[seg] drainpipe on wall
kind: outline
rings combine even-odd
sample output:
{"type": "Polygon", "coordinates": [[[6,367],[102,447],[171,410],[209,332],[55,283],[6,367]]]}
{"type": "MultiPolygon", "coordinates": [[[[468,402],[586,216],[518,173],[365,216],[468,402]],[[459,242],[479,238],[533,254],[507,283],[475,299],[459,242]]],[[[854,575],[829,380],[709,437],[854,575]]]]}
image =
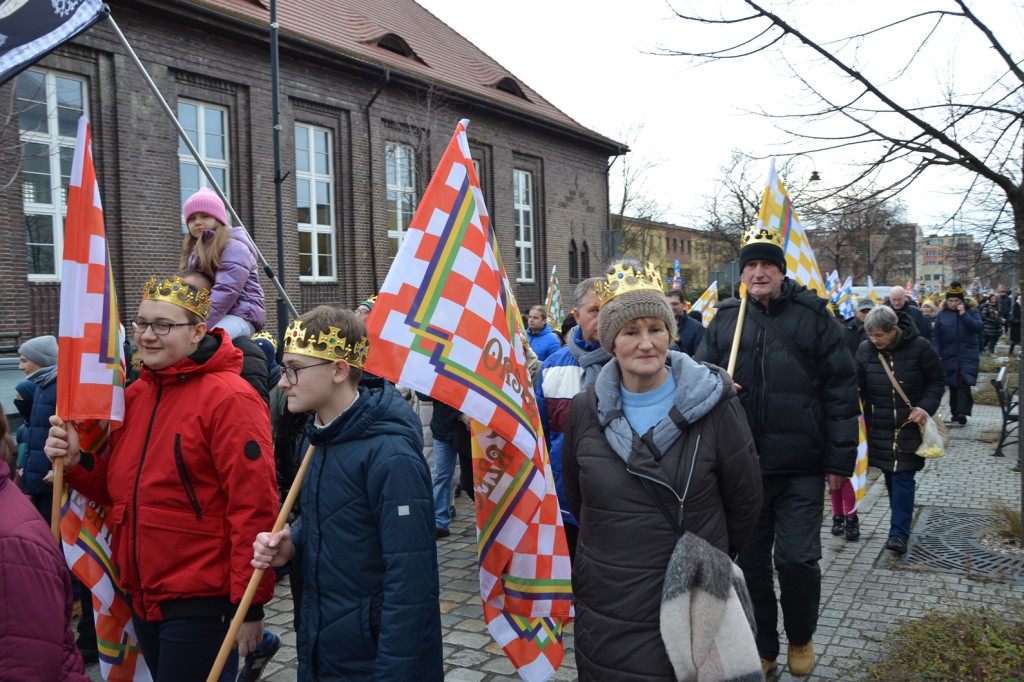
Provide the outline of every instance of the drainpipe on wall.
{"type": "Polygon", "coordinates": [[[368,172],[369,176],[368,189],[370,224],[368,232],[368,242],[370,251],[373,289],[370,295],[378,294],[379,287],[377,275],[377,267],[375,251],[375,183],[373,141],[370,109],[373,104],[383,89],[390,82],[390,70],[385,68],[375,91],[364,107],[364,114],[367,133],[368,155],[368,172]]]}

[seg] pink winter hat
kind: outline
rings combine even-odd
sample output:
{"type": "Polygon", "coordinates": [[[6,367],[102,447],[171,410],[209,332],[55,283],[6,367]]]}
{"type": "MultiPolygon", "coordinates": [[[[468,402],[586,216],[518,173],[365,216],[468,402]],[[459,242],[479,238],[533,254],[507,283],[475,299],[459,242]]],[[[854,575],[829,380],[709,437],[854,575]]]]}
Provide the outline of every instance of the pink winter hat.
{"type": "Polygon", "coordinates": [[[183,207],[182,212],[184,218],[187,224],[189,218],[195,213],[202,212],[212,216],[225,226],[230,226],[224,204],[216,193],[208,188],[201,188],[200,190],[187,199],[183,207]]]}

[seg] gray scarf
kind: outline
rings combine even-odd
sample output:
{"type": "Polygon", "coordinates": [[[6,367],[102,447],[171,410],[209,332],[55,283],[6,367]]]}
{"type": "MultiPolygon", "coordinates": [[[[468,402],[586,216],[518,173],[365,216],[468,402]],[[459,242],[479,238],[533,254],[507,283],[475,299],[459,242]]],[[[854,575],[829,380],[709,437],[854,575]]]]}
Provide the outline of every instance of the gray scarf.
{"type": "Polygon", "coordinates": [[[593,350],[585,350],[582,346],[581,328],[577,326],[569,335],[567,345],[573,357],[583,370],[579,390],[583,391],[596,379],[602,368],[613,356],[597,343],[593,350]],[[580,339],[576,340],[578,335],[580,339]]]}

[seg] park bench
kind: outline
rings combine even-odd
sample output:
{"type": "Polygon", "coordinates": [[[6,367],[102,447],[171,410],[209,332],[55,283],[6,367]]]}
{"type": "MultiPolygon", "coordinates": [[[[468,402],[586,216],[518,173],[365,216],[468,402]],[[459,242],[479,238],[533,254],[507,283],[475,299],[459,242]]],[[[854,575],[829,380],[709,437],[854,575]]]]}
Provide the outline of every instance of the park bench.
{"type": "Polygon", "coordinates": [[[1004,446],[1016,444],[1019,438],[1012,440],[1007,440],[1011,436],[1017,435],[1019,427],[1019,397],[1018,393],[1019,387],[1009,389],[1009,375],[1005,366],[998,373],[997,377],[990,381],[995,389],[1002,415],[1002,426],[998,443],[993,455],[999,457],[1005,456],[1002,450],[1004,446]]]}

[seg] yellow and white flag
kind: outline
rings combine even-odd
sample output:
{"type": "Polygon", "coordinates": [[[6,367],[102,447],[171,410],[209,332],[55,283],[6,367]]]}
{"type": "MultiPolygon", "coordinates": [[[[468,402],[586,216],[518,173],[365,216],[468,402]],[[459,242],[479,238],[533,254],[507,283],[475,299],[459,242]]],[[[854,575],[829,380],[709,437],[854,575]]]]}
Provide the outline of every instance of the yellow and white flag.
{"type": "Polygon", "coordinates": [[[798,283],[816,291],[820,297],[828,299],[826,288],[809,241],[791,204],[789,196],[776,171],[774,156],[770,163],[770,168],[757,223],[757,228],[768,228],[783,236],[788,276],[798,283]]]}
{"type": "Polygon", "coordinates": [[[702,314],[702,324],[706,328],[717,313],[718,296],[716,279],[701,295],[694,303],[690,309],[698,311],[702,314]]]}

